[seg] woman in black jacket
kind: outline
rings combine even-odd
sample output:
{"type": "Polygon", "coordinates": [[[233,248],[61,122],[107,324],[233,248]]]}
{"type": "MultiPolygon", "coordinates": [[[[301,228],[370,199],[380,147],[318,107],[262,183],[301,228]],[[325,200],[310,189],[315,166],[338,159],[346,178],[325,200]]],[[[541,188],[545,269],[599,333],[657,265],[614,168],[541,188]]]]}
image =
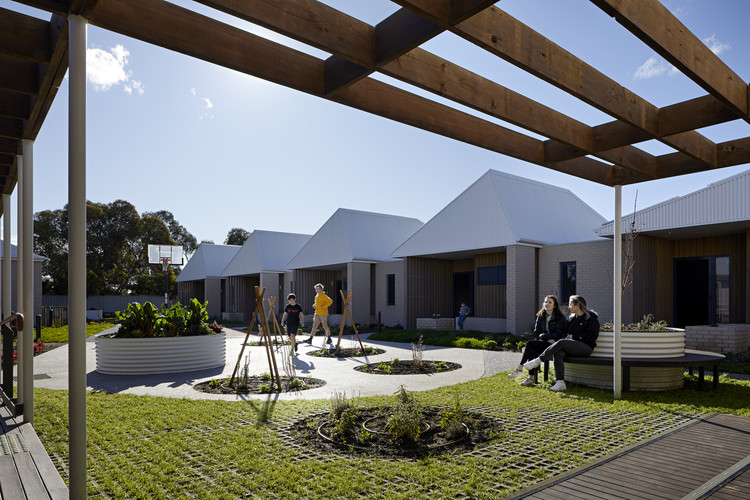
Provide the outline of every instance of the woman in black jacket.
{"type": "MultiPolygon", "coordinates": [[[[509,378],[516,378],[523,374],[524,363],[539,356],[545,349],[558,340],[565,337],[566,325],[566,319],[560,308],[558,300],[554,295],[547,295],[544,299],[543,306],[536,315],[535,325],[533,334],[537,336],[537,340],[532,340],[527,343],[524,349],[520,363],[516,369],[509,374],[509,378]]],[[[520,384],[526,386],[533,385],[537,368],[529,370],[529,376],[520,384]]]]}
{"type": "Polygon", "coordinates": [[[589,356],[596,345],[600,326],[597,312],[587,308],[586,300],[581,295],[571,295],[569,301],[569,309],[571,313],[567,322],[567,333],[566,337],[549,346],[540,356],[524,364],[525,368],[529,370],[537,368],[542,362],[554,359],[554,363],[556,382],[550,389],[554,391],[565,391],[566,387],[564,379],[564,360],[566,356],[583,357],[589,356]]]}

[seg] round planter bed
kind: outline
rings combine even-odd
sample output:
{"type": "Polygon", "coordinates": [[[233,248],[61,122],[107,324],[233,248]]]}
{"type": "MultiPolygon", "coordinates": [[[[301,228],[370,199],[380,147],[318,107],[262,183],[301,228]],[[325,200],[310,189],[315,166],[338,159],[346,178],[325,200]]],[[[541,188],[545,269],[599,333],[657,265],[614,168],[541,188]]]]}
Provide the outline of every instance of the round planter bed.
{"type": "MultiPolygon", "coordinates": [[[[685,331],[673,329],[662,332],[643,332],[623,331],[621,341],[621,358],[651,358],[680,357],[685,353],[685,331]]],[[[682,388],[684,367],[631,367],[630,372],[630,390],[646,390],[657,391],[682,388]]],[[[613,366],[600,366],[569,363],[565,367],[565,380],[587,386],[611,390],[613,386],[613,366]]],[[[614,352],[614,332],[600,332],[592,357],[612,357],[614,352]]]]}
{"type": "Polygon", "coordinates": [[[226,355],[226,333],[220,333],[213,335],[143,338],[119,338],[99,337],[95,339],[96,363],[96,371],[105,374],[153,374],[196,371],[224,366],[226,355]]]}

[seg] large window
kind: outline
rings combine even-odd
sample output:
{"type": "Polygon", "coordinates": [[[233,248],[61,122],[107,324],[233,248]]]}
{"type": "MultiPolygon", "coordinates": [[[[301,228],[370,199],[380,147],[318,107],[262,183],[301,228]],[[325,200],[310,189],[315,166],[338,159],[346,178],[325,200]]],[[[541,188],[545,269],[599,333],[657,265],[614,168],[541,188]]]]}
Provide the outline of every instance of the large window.
{"type": "Polygon", "coordinates": [[[395,306],[396,302],[395,295],[395,274],[387,274],[386,277],[386,291],[387,295],[386,300],[386,304],[389,306],[395,306]]]}
{"type": "Polygon", "coordinates": [[[499,285],[506,284],[507,280],[506,275],[506,266],[491,266],[487,267],[479,267],[477,270],[477,285],[499,285]]]}
{"type": "Polygon", "coordinates": [[[567,304],[570,296],[576,294],[576,261],[571,262],[560,262],[560,269],[561,296],[559,298],[561,304],[567,304]]]}

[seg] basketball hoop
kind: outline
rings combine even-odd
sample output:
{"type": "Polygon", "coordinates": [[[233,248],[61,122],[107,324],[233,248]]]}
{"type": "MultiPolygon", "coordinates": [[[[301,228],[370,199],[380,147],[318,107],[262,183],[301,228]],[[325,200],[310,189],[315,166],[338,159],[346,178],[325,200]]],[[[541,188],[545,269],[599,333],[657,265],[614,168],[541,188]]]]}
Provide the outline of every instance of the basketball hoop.
{"type": "Polygon", "coordinates": [[[167,273],[168,268],[171,263],[171,258],[167,257],[163,257],[159,260],[161,260],[162,268],[163,272],[167,273]]]}

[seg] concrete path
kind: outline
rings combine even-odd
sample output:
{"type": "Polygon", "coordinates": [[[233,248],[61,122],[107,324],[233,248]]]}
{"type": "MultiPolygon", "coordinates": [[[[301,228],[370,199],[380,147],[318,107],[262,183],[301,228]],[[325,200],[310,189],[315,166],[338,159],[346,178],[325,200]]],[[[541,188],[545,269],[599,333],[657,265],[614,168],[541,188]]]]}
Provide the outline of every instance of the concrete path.
{"type": "MultiPolygon", "coordinates": [[[[427,346],[424,351],[424,360],[449,361],[461,364],[462,369],[429,375],[375,375],[354,371],[357,365],[391,360],[395,358],[402,360],[413,359],[409,344],[369,341],[365,344],[383,348],[387,352],[376,356],[334,359],[316,357],[306,353],[319,349],[323,342],[323,337],[315,337],[314,346],[300,344],[299,353],[295,358],[296,375],[301,378],[309,376],[327,381],[323,387],[291,393],[274,394],[272,398],[278,400],[311,399],[329,399],[334,392],[345,392],[349,396],[391,395],[403,384],[408,391],[422,391],[477,379],[513,369],[520,359],[520,353],[436,347],[427,346]]],[[[220,368],[195,372],[154,375],[103,375],[95,370],[96,366],[94,337],[89,338],[86,346],[88,390],[179,398],[236,400],[251,399],[268,399],[269,395],[215,395],[196,391],[192,385],[215,378],[229,377],[235,368],[246,332],[225,328],[227,335],[226,364],[220,368]]],[[[54,389],[68,389],[68,346],[66,345],[34,357],[35,387],[54,389]]],[[[244,354],[249,354],[250,373],[254,375],[269,371],[265,348],[261,346],[246,346],[244,354]]],[[[342,347],[353,347],[356,343],[351,336],[344,336],[342,347]]],[[[281,350],[276,350],[280,375],[285,375],[281,365],[281,350]]],[[[258,341],[257,336],[251,335],[251,341],[258,341]]],[[[362,335],[364,341],[369,335],[362,335]]]]}

